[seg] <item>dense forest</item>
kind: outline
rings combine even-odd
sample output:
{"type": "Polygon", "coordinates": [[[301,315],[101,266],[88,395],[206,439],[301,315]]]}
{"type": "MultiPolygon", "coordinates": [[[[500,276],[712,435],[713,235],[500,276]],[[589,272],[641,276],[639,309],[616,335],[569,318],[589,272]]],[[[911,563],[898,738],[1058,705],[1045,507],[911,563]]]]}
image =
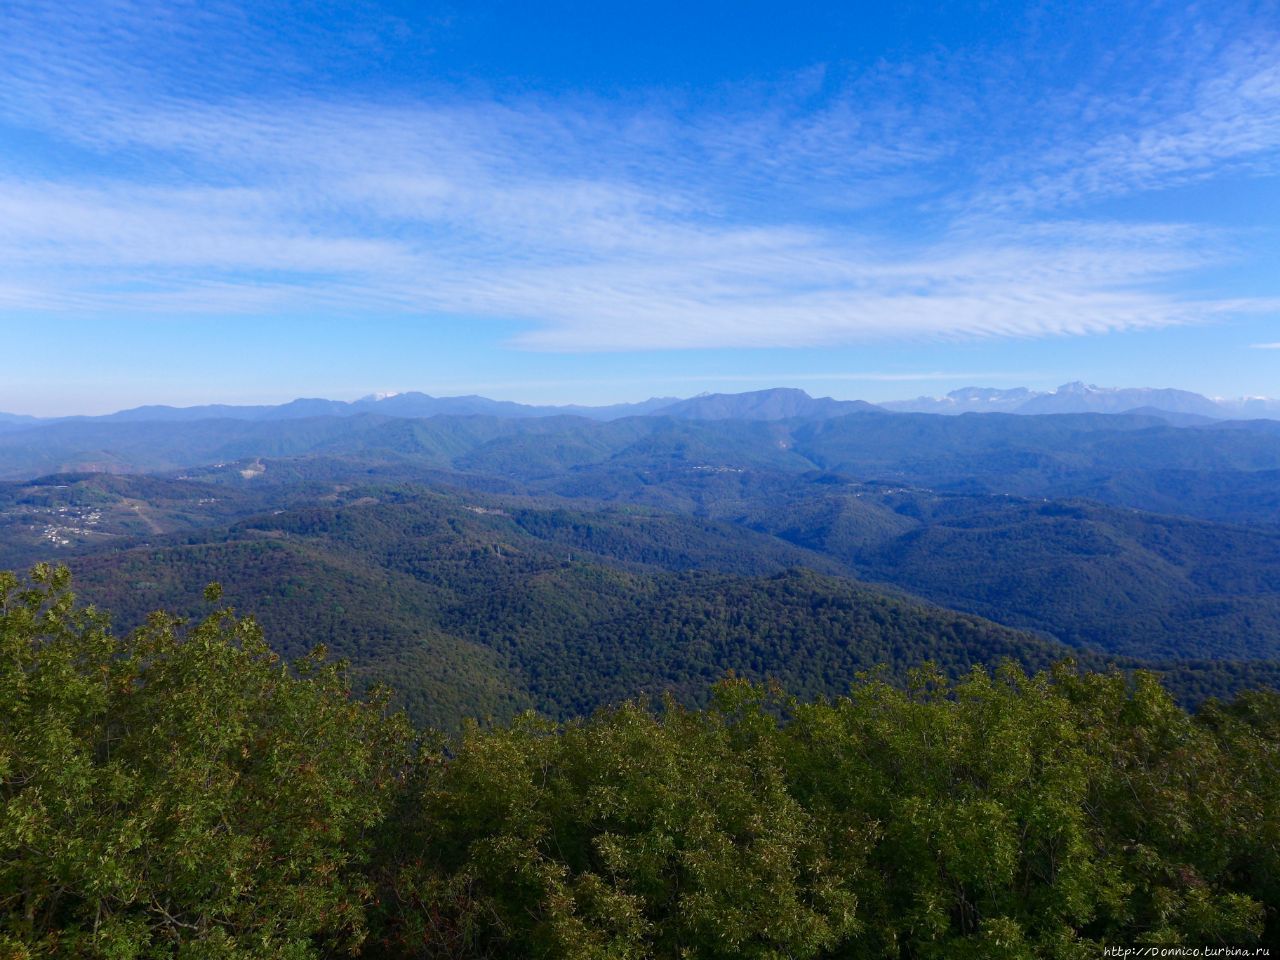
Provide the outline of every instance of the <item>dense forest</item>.
{"type": "Polygon", "coordinates": [[[35,958],[703,958],[1094,958],[1101,946],[1280,945],[1280,536],[1274,490],[1280,440],[1265,424],[1180,429],[1145,417],[924,417],[861,413],[816,419],[716,423],[651,416],[596,423],[570,417],[304,418],[292,422],[57,423],[30,459],[96,471],[25,476],[20,430],[2,444],[17,480],[0,484],[0,568],[36,568],[0,583],[0,957],[35,958]],[[170,473],[111,474],[140,464],[170,473]]]}
{"type": "Polygon", "coordinates": [[[956,682],[926,664],[895,681],[850,673],[842,696],[795,698],[783,687],[730,678],[716,683],[704,708],[630,701],[561,723],[527,714],[449,736],[413,729],[381,693],[353,698],[352,677],[318,651],[286,666],[255,623],[219,608],[219,589],[206,589],[207,617],[187,623],[159,613],[127,636],[110,631],[104,615],[76,604],[66,571],[39,566],[27,582],[4,574],[0,596],[0,954],[16,958],[235,957],[511,958],[1094,957],[1100,946],[1280,944],[1280,695],[1255,691],[1187,713],[1150,673],[1084,672],[1073,666],[974,668],[956,682]]]}
{"type": "MultiPolygon", "coordinates": [[[[97,577],[80,558],[148,547],[239,541],[277,529],[320,550],[349,550],[362,566],[405,573],[394,549],[371,538],[415,539],[418,530],[386,516],[442,490],[514,527],[506,542],[537,540],[604,564],[762,574],[793,566],[893,587],[930,602],[1074,646],[1142,660],[1280,661],[1280,503],[1276,498],[1280,435],[1268,421],[1183,427],[1136,415],[938,416],[863,412],[814,420],[681,420],[663,416],[627,417],[605,423],[574,417],[306,418],[280,421],[70,422],[5,436],[0,459],[21,473],[17,446],[67,443],[41,464],[89,464],[99,469],[174,467],[167,475],[54,474],[0,485],[0,567],[17,568],[48,559],[71,562],[92,594],[97,577]],[[340,542],[315,523],[244,523],[279,513],[314,517],[319,510],[363,514],[340,523],[368,527],[353,543],[340,542]]],[[[130,599],[114,586],[101,597],[119,612],[181,600],[164,594],[130,599]]],[[[258,596],[232,596],[265,616],[258,596]]],[[[138,584],[162,582],[140,572],[138,584]]]]}
{"type": "Polygon", "coordinates": [[[389,681],[415,721],[453,729],[467,716],[510,718],[530,706],[555,719],[568,719],[625,698],[673,693],[687,706],[702,706],[711,680],[731,669],[750,679],[779,678],[797,695],[839,694],[856,671],[882,666],[893,679],[927,658],[953,677],[1009,657],[1032,671],[1070,655],[1087,667],[1155,668],[1183,706],[1280,681],[1280,531],[1120,510],[1095,503],[933,492],[819,473],[787,478],[745,470],[673,466],[646,480],[602,479],[595,498],[486,492],[460,477],[424,477],[416,468],[306,459],[214,468],[199,476],[58,475],[0,487],[0,567],[23,568],[53,556],[73,567],[82,597],[111,610],[118,628],[128,631],[158,607],[189,616],[202,612],[201,584],[221,581],[229,603],[255,614],[282,655],[296,658],[318,642],[350,660],[359,685],[389,681]]]}
{"type": "MultiPolygon", "coordinates": [[[[930,659],[952,678],[1010,657],[1033,672],[1069,655],[1090,668],[1143,666],[1161,670],[1172,693],[1185,705],[1280,679],[1276,660],[1243,658],[1257,646],[1247,626],[1267,637],[1276,632],[1280,599],[1259,599],[1248,624],[1234,613],[1245,600],[1217,613],[1216,634],[1185,615],[1188,578],[1121,576],[1122,562],[1098,553],[1099,534],[1084,507],[1065,515],[1004,503],[997,555],[981,565],[971,545],[916,554],[916,577],[942,570],[999,584],[1005,594],[1038,597],[1038,621],[1111,618],[1134,642],[1111,654],[1101,644],[1067,647],[1048,636],[1015,629],[854,578],[838,557],[853,535],[850,502],[883,515],[887,507],[831,486],[786,508],[784,537],[743,524],[634,506],[485,496],[408,484],[366,484],[306,500],[295,482],[282,485],[281,500],[196,490],[197,523],[186,520],[175,490],[186,483],[95,479],[38,488],[55,504],[85,486],[83,498],[115,525],[138,524],[137,503],[160,504],[148,518],[175,524],[175,533],[129,549],[89,550],[71,562],[83,597],[110,609],[122,630],[138,625],[157,607],[188,616],[202,612],[201,584],[220,581],[229,602],[256,615],[282,656],[297,658],[318,642],[350,660],[359,683],[390,682],[415,721],[453,729],[467,716],[509,718],[530,706],[555,719],[568,719],[630,697],[673,693],[684,705],[703,706],[710,683],[729,669],[753,680],[779,679],[796,695],[840,694],[857,671],[878,668],[900,681],[911,666],[930,659]],[[226,525],[199,522],[199,511],[217,510],[224,521],[256,505],[260,512],[226,525]],[[1210,642],[1230,626],[1236,627],[1230,647],[1210,642]],[[1132,607],[1141,604],[1164,619],[1141,620],[1132,607]],[[1152,627],[1145,648],[1136,637],[1144,624],[1152,627]],[[1095,545],[1091,553],[1072,554],[1082,541],[1095,545]],[[1021,564],[1033,548],[1042,562],[1021,564]],[[1126,590],[1128,609],[1113,601],[1126,590]]],[[[1237,556],[1217,563],[1217,576],[1239,580],[1238,568],[1264,580],[1278,561],[1265,555],[1266,534],[1241,535],[1237,556]]],[[[925,530],[978,530],[967,498],[948,509],[967,524],[925,530]]],[[[1020,607],[987,594],[987,613],[1016,621],[1020,607]]],[[[949,580],[939,572],[920,592],[942,593],[949,580]]],[[[1170,556],[1187,540],[1151,537],[1170,556]]],[[[920,508],[920,498],[897,492],[889,501],[920,508]]]]}
{"type": "Polygon", "coordinates": [[[445,471],[464,477],[507,480],[530,490],[591,495],[628,494],[645,485],[656,496],[668,495],[657,482],[699,466],[795,478],[814,471],[951,492],[1058,498],[1085,497],[1112,505],[1221,521],[1274,523],[1277,504],[1275,480],[1280,471],[1280,431],[1275,420],[1240,421],[1177,427],[1158,417],[1133,414],[973,415],[956,417],[863,411],[817,419],[683,419],[666,416],[632,416],[604,423],[570,415],[529,419],[487,415],[404,418],[371,414],[260,421],[213,417],[176,422],[70,420],[0,433],[0,479],[21,480],[68,471],[210,475],[225,466],[255,459],[374,463],[394,468],[445,471]]]}

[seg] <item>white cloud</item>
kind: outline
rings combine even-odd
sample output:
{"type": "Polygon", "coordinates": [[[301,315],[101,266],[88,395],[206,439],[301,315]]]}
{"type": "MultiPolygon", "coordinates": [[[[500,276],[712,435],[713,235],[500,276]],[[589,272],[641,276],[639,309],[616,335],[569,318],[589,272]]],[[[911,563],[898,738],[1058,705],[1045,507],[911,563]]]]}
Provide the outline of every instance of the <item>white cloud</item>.
{"type": "MultiPolygon", "coordinates": [[[[1130,193],[1201,177],[1239,162],[1266,167],[1280,152],[1280,58],[1265,40],[1197,54],[1195,75],[1159,94],[1155,110],[1140,109],[1148,91],[1102,109],[1082,92],[1036,131],[1085,129],[1089,142],[1002,139],[1011,156],[997,158],[961,105],[974,100],[993,116],[1000,108],[950,76],[884,67],[814,105],[803,77],[795,90],[726,90],[717,101],[675,109],[660,102],[606,103],[587,98],[508,101],[440,96],[360,103],[286,90],[274,96],[251,95],[232,81],[270,66],[260,46],[250,43],[226,65],[230,79],[199,94],[198,73],[181,73],[165,92],[147,88],[148,60],[123,61],[120,46],[139,49],[152,26],[141,8],[122,1],[106,15],[114,30],[67,15],[51,30],[38,6],[17,4],[4,20],[0,78],[9,94],[0,116],[91,157],[75,172],[0,175],[0,305],[6,309],[111,314],[327,312],[471,316],[521,322],[518,346],[546,351],[812,346],[873,340],[1057,336],[1204,322],[1275,305],[1179,292],[1181,277],[1220,263],[1230,239],[1195,226],[1061,218],[1055,211],[1093,197],[1130,193]]],[[[167,28],[184,43],[198,44],[202,27],[244,20],[240,7],[167,8],[167,28]]]]}
{"type": "MultiPolygon", "coordinates": [[[[1007,189],[1007,183],[980,196],[982,206],[1039,209],[1069,206],[1087,201],[1176,186],[1217,176],[1235,167],[1266,173],[1280,168],[1280,62],[1275,31],[1238,42],[1210,64],[1178,98],[1141,96],[1132,111],[1143,113],[1142,119],[1106,126],[1094,140],[1065,130],[1062,142],[1038,155],[1032,154],[1024,171],[1025,181],[1007,189]]],[[[1075,127],[1080,118],[1068,115],[1063,123],[1075,127]]]]}

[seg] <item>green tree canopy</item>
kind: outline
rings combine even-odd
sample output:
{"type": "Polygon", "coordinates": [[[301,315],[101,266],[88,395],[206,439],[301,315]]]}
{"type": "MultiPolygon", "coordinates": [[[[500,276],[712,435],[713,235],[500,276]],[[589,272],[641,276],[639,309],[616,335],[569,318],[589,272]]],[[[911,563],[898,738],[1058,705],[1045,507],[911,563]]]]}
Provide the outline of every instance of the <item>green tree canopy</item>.
{"type": "Polygon", "coordinates": [[[386,718],[379,700],[353,701],[340,665],[325,665],[320,654],[288,668],[271,652],[254,622],[220,610],[194,626],[159,614],[126,639],[113,636],[103,616],[75,607],[65,571],[41,566],[27,585],[0,574],[0,954],[18,957],[306,957],[318,955],[314,938],[354,948],[364,937],[369,888],[362,872],[371,830],[382,817],[406,760],[409,731],[401,718],[386,718]]]}
{"type": "Polygon", "coordinates": [[[496,958],[692,960],[834,958],[1069,960],[1097,956],[1101,945],[1240,945],[1280,943],[1280,694],[1259,691],[1188,714],[1150,674],[1086,673],[1067,663],[1033,674],[1011,664],[953,681],[928,664],[899,684],[888,674],[855,677],[846,696],[803,703],[775,687],[729,678],[716,685],[707,709],[629,702],[558,724],[529,713],[506,725],[469,726],[438,749],[423,749],[402,715],[387,716],[383,698],[353,699],[343,668],[316,655],[283,665],[253,622],[222,609],[191,625],[159,613],[127,638],[115,637],[101,614],[75,606],[65,571],[38,566],[28,583],[0,574],[0,958],[316,958],[356,954],[381,960],[496,958]]]}

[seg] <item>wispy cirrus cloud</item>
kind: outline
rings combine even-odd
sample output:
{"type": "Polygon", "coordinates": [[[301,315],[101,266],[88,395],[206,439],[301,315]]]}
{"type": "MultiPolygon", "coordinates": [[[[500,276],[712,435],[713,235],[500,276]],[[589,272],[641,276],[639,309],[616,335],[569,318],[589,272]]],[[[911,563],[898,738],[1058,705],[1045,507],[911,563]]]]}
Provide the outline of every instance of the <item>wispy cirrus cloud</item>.
{"type": "Polygon", "coordinates": [[[1280,58],[1277,54],[1277,34],[1270,32],[1232,42],[1215,57],[1196,65],[1202,73],[1183,88],[1156,92],[1145,90],[1136,92],[1125,119],[1091,123],[1074,113],[1063,118],[1076,132],[1068,132],[1059,145],[1025,159],[1021,183],[1004,183],[978,197],[988,207],[1037,210],[1054,209],[1095,200],[1172,187],[1233,172],[1273,173],[1280,169],[1280,58]],[[1097,137],[1080,136],[1080,127],[1097,137]]]}
{"type": "Polygon", "coordinates": [[[812,346],[879,340],[1058,336],[1207,322],[1276,305],[1213,293],[1189,294],[1182,281],[1224,260],[1230,239],[1190,223],[1128,223],[1076,212],[1081,203],[1167,186],[1241,167],[1269,171],[1280,156],[1280,55],[1271,35],[1199,48],[1183,76],[1156,91],[1139,83],[1122,103],[1099,106],[1085,79],[1059,103],[1022,102],[995,61],[974,60],[977,79],[966,83],[949,64],[888,65],[837,81],[808,75],[769,87],[727,87],[702,97],[489,97],[448,90],[365,99],[289,78],[306,70],[271,58],[272,40],[239,5],[161,6],[159,17],[121,0],[95,23],[51,7],[18,4],[0,16],[0,81],[8,93],[0,114],[12,128],[81,155],[71,168],[0,163],[0,306],[46,312],[263,315],[316,309],[358,317],[373,312],[518,321],[520,348],[563,351],[812,346]],[[229,45],[216,82],[180,55],[245,29],[259,41],[229,45]],[[161,34],[164,48],[128,58],[161,34]],[[286,78],[259,93],[254,77],[286,78]],[[973,121],[1005,114],[989,132],[973,121]]]}

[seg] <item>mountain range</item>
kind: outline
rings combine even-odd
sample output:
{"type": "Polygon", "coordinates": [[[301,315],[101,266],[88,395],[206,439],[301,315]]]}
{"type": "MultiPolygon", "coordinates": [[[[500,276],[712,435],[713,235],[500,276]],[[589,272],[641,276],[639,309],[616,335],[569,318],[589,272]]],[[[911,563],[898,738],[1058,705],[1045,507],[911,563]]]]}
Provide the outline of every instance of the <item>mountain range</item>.
{"type": "Polygon", "coordinates": [[[732,394],[703,394],[692,398],[654,397],[644,401],[599,406],[577,405],[532,405],[477,396],[436,397],[420,392],[374,394],[354,401],[302,398],[278,405],[215,404],[186,407],[159,405],[141,406],[103,415],[42,418],[0,412],[0,432],[71,422],[125,423],[180,422],[215,419],[273,421],[368,414],[405,418],[482,415],[507,419],[573,416],[602,421],[638,416],[659,416],[693,420],[749,420],[826,419],[858,412],[876,411],[946,414],[983,413],[1046,414],[1079,413],[1148,413],[1180,426],[1212,420],[1280,418],[1280,400],[1265,398],[1213,399],[1184,390],[1143,388],[1104,388],[1073,381],[1051,392],[966,386],[944,396],[872,404],[865,401],[812,397],[801,389],[780,387],[732,394]]]}
{"type": "Polygon", "coordinates": [[[1190,423],[1216,419],[1254,419],[1280,417],[1280,401],[1268,398],[1213,399],[1186,390],[1147,388],[1103,388],[1078,381],[1065,384],[1050,392],[1034,391],[1024,388],[1002,389],[978,387],[968,387],[953,391],[942,397],[919,397],[912,400],[894,401],[879,404],[884,409],[900,412],[934,413],[952,415],[967,413],[1059,414],[1064,413],[1144,413],[1174,415],[1173,422],[1190,423]]]}
{"type": "Polygon", "coordinates": [[[572,717],[629,696],[666,691],[693,704],[726,669],[755,678],[778,677],[803,695],[839,694],[857,671],[883,665],[900,681],[912,664],[931,659],[953,675],[1009,657],[1032,668],[1072,654],[1084,665],[1156,666],[1186,703],[1280,680],[1280,421],[1209,418],[1204,399],[1169,391],[1106,391],[1071,385],[1053,393],[970,391],[964,403],[986,403],[987,415],[938,416],[778,389],[600,408],[531,407],[479,398],[373,397],[351,403],[310,399],[274,407],[142,408],[110,416],[15,422],[0,433],[0,569],[67,561],[84,599],[112,609],[125,629],[158,608],[198,617],[205,583],[219,581],[236,607],[259,616],[280,652],[292,656],[319,642],[350,659],[361,678],[390,680],[420,720],[451,726],[465,716],[508,715],[532,707],[557,717],[572,717]],[[1117,407],[1127,412],[1056,412],[1061,405],[1117,407]]]}

